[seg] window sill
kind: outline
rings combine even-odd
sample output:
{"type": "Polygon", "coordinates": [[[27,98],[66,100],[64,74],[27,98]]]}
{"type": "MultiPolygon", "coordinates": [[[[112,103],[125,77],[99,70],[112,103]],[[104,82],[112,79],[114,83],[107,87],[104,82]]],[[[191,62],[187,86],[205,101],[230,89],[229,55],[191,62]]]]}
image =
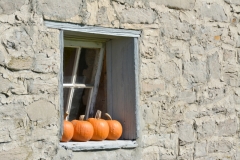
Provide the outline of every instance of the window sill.
{"type": "Polygon", "coordinates": [[[71,150],[76,152],[79,151],[99,150],[116,149],[122,149],[120,148],[126,149],[130,149],[135,148],[139,145],[135,142],[137,141],[125,140],[117,140],[115,141],[105,140],[103,141],[97,141],[79,142],[74,142],[60,143],[60,146],[66,149],[71,150]]]}

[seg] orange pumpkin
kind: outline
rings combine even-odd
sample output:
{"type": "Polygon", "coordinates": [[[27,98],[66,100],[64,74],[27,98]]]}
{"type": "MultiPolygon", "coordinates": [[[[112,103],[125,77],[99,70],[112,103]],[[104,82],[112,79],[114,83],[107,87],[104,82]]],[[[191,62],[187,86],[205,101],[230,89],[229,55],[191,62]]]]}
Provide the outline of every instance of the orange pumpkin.
{"type": "Polygon", "coordinates": [[[116,140],[120,138],[122,134],[122,126],[120,122],[116,120],[112,120],[111,116],[107,113],[105,113],[105,114],[108,119],[109,120],[106,120],[109,126],[109,133],[107,139],[110,140],[116,140]]]}
{"type": "Polygon", "coordinates": [[[106,139],[108,135],[109,132],[109,128],[108,124],[105,120],[101,119],[101,112],[99,109],[96,114],[95,118],[89,118],[88,121],[92,124],[94,129],[94,133],[91,139],[92,140],[100,141],[106,139]]]}
{"type": "Polygon", "coordinates": [[[82,120],[84,119],[84,115],[81,115],[80,118],[80,120],[74,120],[72,121],[74,128],[74,133],[72,139],[74,141],[79,141],[83,142],[87,141],[91,139],[93,135],[93,131],[94,132],[92,124],[90,122],[82,120]]]}
{"type": "Polygon", "coordinates": [[[64,120],[63,127],[63,133],[62,137],[61,142],[67,142],[72,139],[74,131],[74,129],[72,123],[68,121],[64,120]]]}

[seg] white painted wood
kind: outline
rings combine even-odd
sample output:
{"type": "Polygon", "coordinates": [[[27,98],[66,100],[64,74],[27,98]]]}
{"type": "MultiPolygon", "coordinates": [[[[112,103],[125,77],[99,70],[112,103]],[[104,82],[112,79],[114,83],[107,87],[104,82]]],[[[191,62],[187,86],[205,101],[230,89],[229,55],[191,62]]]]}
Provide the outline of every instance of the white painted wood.
{"type": "Polygon", "coordinates": [[[107,68],[108,80],[107,84],[108,90],[107,96],[108,106],[108,111],[110,111],[113,119],[119,120],[123,127],[123,133],[121,139],[137,139],[136,117],[135,113],[136,113],[137,102],[136,83],[136,76],[135,69],[136,64],[135,55],[137,52],[135,47],[134,38],[123,38],[121,39],[115,39],[110,42],[108,42],[107,47],[110,47],[106,50],[110,53],[107,54],[107,68]]]}
{"type": "Polygon", "coordinates": [[[79,63],[81,52],[81,48],[78,48],[76,52],[77,52],[74,60],[74,64],[72,76],[72,84],[75,84],[77,76],[78,65],[79,63]]]}
{"type": "Polygon", "coordinates": [[[67,114],[69,114],[71,109],[73,95],[74,93],[74,88],[89,88],[91,89],[89,95],[85,112],[85,119],[88,119],[89,115],[89,112],[93,110],[96,100],[97,93],[99,84],[102,66],[103,60],[103,56],[104,50],[103,43],[95,42],[94,42],[74,41],[65,39],[64,41],[65,47],[72,47],[77,48],[75,47],[80,47],[77,52],[78,52],[75,59],[74,66],[73,75],[72,84],[63,84],[63,87],[66,88],[70,87],[71,88],[68,100],[67,106],[67,114]],[[96,57],[96,61],[95,68],[96,72],[94,72],[92,76],[93,78],[92,83],[95,85],[83,84],[75,84],[77,68],[79,60],[80,54],[80,48],[100,48],[100,51],[96,57]]]}
{"type": "Polygon", "coordinates": [[[99,54],[99,58],[97,60],[97,70],[94,80],[94,86],[92,92],[92,99],[91,99],[89,108],[87,108],[88,114],[86,118],[87,120],[90,112],[92,113],[90,114],[92,114],[95,104],[98,91],[99,83],[102,69],[103,63],[104,53],[105,47],[103,47],[102,49],[101,47],[99,54]]]}
{"type": "MultiPolygon", "coordinates": [[[[77,75],[78,66],[81,52],[81,48],[78,48],[76,51],[76,53],[74,63],[73,71],[72,75],[72,79],[71,81],[73,85],[75,84],[77,75]]],[[[68,97],[68,101],[67,106],[66,114],[69,115],[71,110],[73,96],[74,94],[74,89],[75,88],[71,87],[70,92],[68,97]]],[[[69,116],[67,116],[67,119],[69,119],[69,116]]]]}
{"type": "Polygon", "coordinates": [[[139,31],[134,30],[118,29],[107,28],[103,27],[89,26],[85,26],[77,24],[69,23],[56,22],[50,21],[44,21],[45,26],[52,28],[60,29],[64,30],[80,32],[87,33],[97,34],[106,35],[116,36],[127,37],[139,37],[141,32],[139,31]]]}
{"type": "Polygon", "coordinates": [[[78,41],[66,40],[65,38],[64,43],[66,47],[71,47],[78,48],[76,47],[87,48],[101,48],[103,46],[102,43],[96,42],[90,42],[78,41]]]}
{"type": "Polygon", "coordinates": [[[66,149],[71,150],[77,152],[77,151],[94,150],[99,150],[116,149],[120,149],[122,148],[127,149],[136,148],[138,145],[136,141],[124,140],[118,140],[114,141],[110,140],[105,140],[103,141],[97,141],[79,142],[74,142],[60,143],[60,146],[66,149]]]}
{"type": "Polygon", "coordinates": [[[66,88],[74,87],[75,88],[93,88],[93,85],[85,84],[63,84],[63,87],[66,88]]]}

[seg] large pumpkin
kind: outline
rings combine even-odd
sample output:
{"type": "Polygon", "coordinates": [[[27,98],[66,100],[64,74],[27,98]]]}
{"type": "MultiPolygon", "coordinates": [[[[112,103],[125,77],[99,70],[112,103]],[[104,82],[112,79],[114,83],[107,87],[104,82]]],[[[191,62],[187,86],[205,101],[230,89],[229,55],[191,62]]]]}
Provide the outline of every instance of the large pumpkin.
{"type": "Polygon", "coordinates": [[[109,128],[108,124],[105,120],[101,119],[101,111],[98,110],[96,114],[95,118],[89,118],[88,121],[92,124],[94,129],[94,133],[91,139],[92,140],[99,141],[103,140],[107,138],[109,132],[109,128]]]}
{"type": "Polygon", "coordinates": [[[112,120],[111,116],[107,113],[105,113],[105,114],[108,119],[109,120],[106,120],[109,126],[109,133],[107,139],[110,140],[116,140],[120,138],[122,134],[122,126],[120,122],[116,120],[112,120]]]}
{"type": "Polygon", "coordinates": [[[61,140],[61,142],[67,142],[72,139],[74,131],[74,129],[72,123],[68,121],[64,120],[63,125],[63,134],[61,140]]]}
{"type": "Polygon", "coordinates": [[[93,135],[93,131],[94,132],[92,124],[90,122],[82,120],[84,119],[84,115],[81,115],[79,120],[73,120],[72,123],[74,127],[74,133],[72,139],[74,141],[79,141],[83,142],[87,141],[91,139],[93,135]]]}

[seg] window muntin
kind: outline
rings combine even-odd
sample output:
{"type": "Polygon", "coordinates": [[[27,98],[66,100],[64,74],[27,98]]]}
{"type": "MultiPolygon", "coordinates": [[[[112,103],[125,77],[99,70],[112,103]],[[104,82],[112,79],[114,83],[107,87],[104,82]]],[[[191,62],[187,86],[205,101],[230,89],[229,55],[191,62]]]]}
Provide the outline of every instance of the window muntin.
{"type": "Polygon", "coordinates": [[[85,114],[87,119],[89,115],[89,112],[93,106],[96,100],[96,97],[101,69],[103,54],[103,44],[97,44],[93,42],[67,41],[66,39],[66,43],[64,48],[63,59],[63,84],[64,112],[68,120],[78,119],[80,114],[85,114]]]}

